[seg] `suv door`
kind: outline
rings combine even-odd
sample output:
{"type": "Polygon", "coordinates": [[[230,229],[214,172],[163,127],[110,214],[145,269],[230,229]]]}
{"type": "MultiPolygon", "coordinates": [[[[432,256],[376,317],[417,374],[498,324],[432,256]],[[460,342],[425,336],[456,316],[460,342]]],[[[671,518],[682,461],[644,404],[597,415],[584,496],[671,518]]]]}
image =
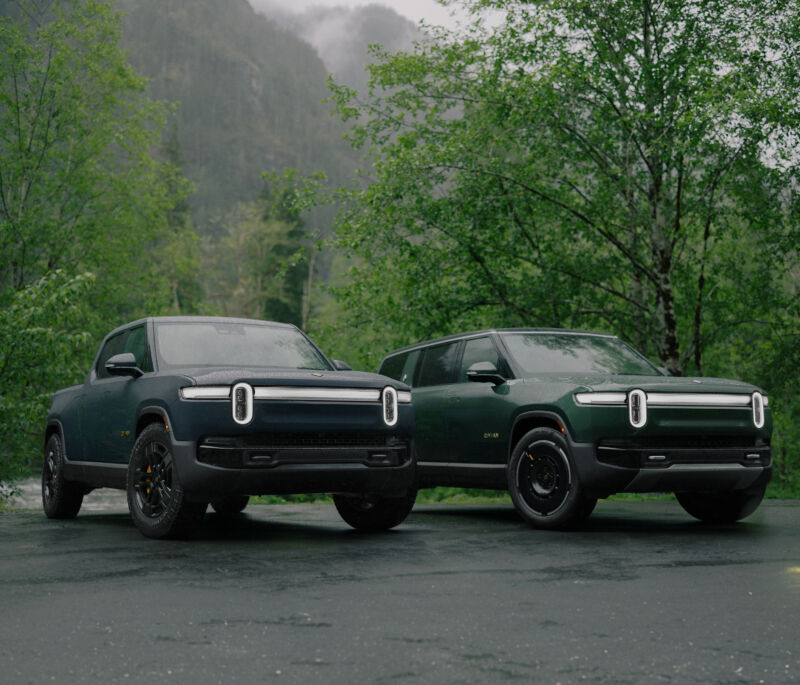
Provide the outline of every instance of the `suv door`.
{"type": "Polygon", "coordinates": [[[426,462],[444,464],[450,460],[451,454],[450,446],[451,436],[448,423],[449,407],[456,394],[454,390],[457,378],[457,367],[461,342],[454,341],[425,348],[421,353],[413,384],[413,403],[415,418],[415,440],[418,462],[426,462]]]}
{"type": "Polygon", "coordinates": [[[468,379],[467,371],[475,363],[489,362],[503,375],[508,377],[506,366],[490,335],[465,340],[458,371],[458,384],[454,390],[456,397],[449,410],[448,425],[453,462],[460,464],[500,464],[505,467],[509,437],[508,432],[513,409],[506,401],[509,389],[507,384],[495,385],[489,382],[473,382],[468,379]]]}

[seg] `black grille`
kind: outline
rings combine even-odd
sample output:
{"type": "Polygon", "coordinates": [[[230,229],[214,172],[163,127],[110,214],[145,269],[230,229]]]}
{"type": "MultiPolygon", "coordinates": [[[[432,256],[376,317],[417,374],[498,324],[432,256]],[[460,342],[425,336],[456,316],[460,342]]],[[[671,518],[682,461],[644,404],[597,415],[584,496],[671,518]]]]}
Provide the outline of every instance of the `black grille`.
{"type": "Polygon", "coordinates": [[[237,437],[208,437],[201,442],[199,446],[220,447],[262,448],[275,447],[313,447],[317,446],[340,447],[393,446],[404,445],[405,441],[396,436],[378,432],[289,432],[285,433],[272,433],[256,434],[237,437]]]}
{"type": "Polygon", "coordinates": [[[410,454],[408,442],[396,436],[373,432],[348,433],[344,432],[290,432],[249,435],[234,437],[208,437],[199,443],[197,453],[198,461],[215,466],[227,468],[270,468],[284,464],[363,464],[369,466],[397,466],[407,461],[410,454]]]}

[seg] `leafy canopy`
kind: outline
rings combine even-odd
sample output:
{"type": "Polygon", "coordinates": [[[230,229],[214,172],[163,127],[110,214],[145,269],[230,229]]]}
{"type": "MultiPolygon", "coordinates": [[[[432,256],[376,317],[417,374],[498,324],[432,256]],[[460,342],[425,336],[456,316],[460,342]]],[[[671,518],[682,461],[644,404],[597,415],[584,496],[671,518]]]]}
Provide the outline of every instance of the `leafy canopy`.
{"type": "Polygon", "coordinates": [[[133,71],[120,47],[121,22],[110,0],[79,0],[42,3],[20,0],[0,5],[0,263],[0,441],[3,445],[0,482],[15,474],[39,452],[49,395],[58,387],[81,379],[96,349],[88,334],[96,338],[121,319],[171,305],[169,282],[156,271],[166,260],[158,254],[175,233],[183,240],[185,232],[170,227],[170,212],[188,191],[185,180],[169,165],[158,162],[151,154],[160,141],[160,130],[168,110],[146,97],[146,81],[133,71]]]}
{"type": "Polygon", "coordinates": [[[790,270],[796,267],[797,224],[793,217],[798,126],[798,5],[787,0],[726,1],[632,0],[526,2],[475,0],[466,3],[477,22],[464,34],[443,32],[411,53],[386,54],[377,47],[367,95],[334,85],[332,99],[338,115],[352,123],[349,139],[371,159],[374,168],[339,219],[340,246],[361,258],[342,292],[358,323],[369,321],[391,326],[397,343],[485,325],[535,325],[598,328],[620,333],[675,373],[702,372],[703,353],[749,327],[784,323],[790,270]],[[500,11],[501,21],[480,22],[485,9],[500,11]]]}

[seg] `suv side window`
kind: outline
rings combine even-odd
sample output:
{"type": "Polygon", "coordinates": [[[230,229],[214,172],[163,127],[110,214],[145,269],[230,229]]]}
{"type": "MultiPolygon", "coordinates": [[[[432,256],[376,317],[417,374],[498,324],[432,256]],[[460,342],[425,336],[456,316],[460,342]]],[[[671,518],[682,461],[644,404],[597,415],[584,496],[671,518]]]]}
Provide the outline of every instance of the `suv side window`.
{"type": "Polygon", "coordinates": [[[494,344],[490,336],[472,339],[466,341],[462,358],[459,376],[459,382],[468,382],[466,371],[474,364],[480,362],[489,362],[503,374],[503,366],[498,353],[494,344]]]}
{"type": "Polygon", "coordinates": [[[425,350],[422,364],[417,381],[417,386],[430,386],[451,383],[455,382],[457,356],[460,340],[447,344],[431,347],[425,350]]]}
{"type": "Polygon", "coordinates": [[[145,372],[152,371],[152,367],[151,358],[147,344],[146,327],[143,325],[135,328],[130,331],[124,346],[123,352],[130,352],[134,354],[138,367],[145,372]]]}
{"type": "Polygon", "coordinates": [[[105,364],[111,357],[124,351],[123,346],[128,331],[123,331],[108,340],[104,346],[99,356],[96,368],[96,374],[98,378],[109,378],[110,375],[105,368],[105,364]]]}

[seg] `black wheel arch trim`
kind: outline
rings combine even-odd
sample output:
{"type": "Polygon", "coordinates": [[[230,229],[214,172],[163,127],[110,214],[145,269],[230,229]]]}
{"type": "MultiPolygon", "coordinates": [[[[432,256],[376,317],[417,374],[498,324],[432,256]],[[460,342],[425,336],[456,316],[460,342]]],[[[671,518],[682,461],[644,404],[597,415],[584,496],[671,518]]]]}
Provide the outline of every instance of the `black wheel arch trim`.
{"type": "Polygon", "coordinates": [[[47,419],[47,421],[43,444],[43,448],[46,448],[47,443],[52,435],[56,433],[58,434],[62,444],[62,448],[64,453],[64,457],[67,458],[66,453],[66,449],[63,425],[59,419],[53,418],[47,419]]]}
{"type": "Polygon", "coordinates": [[[570,434],[567,422],[561,414],[553,410],[530,410],[521,412],[514,417],[509,434],[509,442],[507,452],[507,464],[510,459],[516,443],[526,433],[534,428],[529,428],[523,431],[519,432],[519,425],[524,422],[530,422],[543,421],[540,425],[535,427],[549,428],[560,431],[564,436],[565,440],[572,446],[574,442],[570,434]]]}
{"type": "Polygon", "coordinates": [[[141,408],[137,414],[135,434],[137,438],[145,428],[151,423],[155,423],[155,421],[149,420],[144,420],[148,417],[159,416],[163,422],[170,437],[172,440],[172,420],[166,408],[160,405],[146,405],[141,408]]]}

